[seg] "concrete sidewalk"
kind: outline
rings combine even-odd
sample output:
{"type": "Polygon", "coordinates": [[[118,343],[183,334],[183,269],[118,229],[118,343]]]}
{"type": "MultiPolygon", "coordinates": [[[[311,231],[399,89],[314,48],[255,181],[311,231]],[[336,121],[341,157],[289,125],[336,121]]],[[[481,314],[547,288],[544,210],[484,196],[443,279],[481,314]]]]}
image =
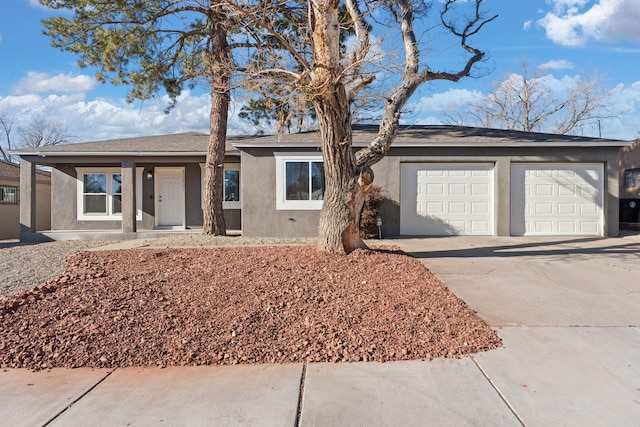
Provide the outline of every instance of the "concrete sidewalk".
{"type": "Polygon", "coordinates": [[[0,373],[0,424],[10,426],[213,426],[636,426],[640,417],[640,237],[634,236],[615,239],[442,238],[397,240],[392,242],[420,259],[499,332],[504,347],[462,359],[384,363],[308,364],[196,367],[155,369],[123,368],[115,370],[57,369],[41,372],[8,369],[0,373]]]}

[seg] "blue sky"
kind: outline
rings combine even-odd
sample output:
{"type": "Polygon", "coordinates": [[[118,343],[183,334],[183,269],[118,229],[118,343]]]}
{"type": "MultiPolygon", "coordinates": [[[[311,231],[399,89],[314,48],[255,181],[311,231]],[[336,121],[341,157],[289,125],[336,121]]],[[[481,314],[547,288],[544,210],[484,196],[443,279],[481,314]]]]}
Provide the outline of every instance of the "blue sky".
{"type": "MultiPolygon", "coordinates": [[[[485,69],[492,71],[481,78],[464,80],[458,84],[444,83],[426,85],[411,100],[412,113],[404,117],[405,123],[437,124],[446,122],[445,113],[455,111],[457,107],[488,93],[493,83],[511,71],[517,71],[519,58],[544,68],[544,72],[553,83],[561,87],[584,71],[595,71],[606,74],[606,85],[616,92],[611,101],[610,115],[615,117],[600,122],[600,130],[604,138],[631,140],[640,136],[640,0],[485,0],[487,12],[500,15],[475,38],[475,44],[490,54],[485,69]]],[[[53,15],[34,0],[3,0],[3,12],[0,16],[0,114],[14,118],[14,128],[25,127],[32,115],[41,115],[64,124],[78,142],[146,135],[192,131],[207,132],[210,100],[205,90],[184,91],[175,110],[169,116],[163,113],[168,101],[164,98],[128,104],[124,100],[127,88],[100,84],[95,80],[91,71],[77,69],[75,56],[50,47],[48,38],[42,34],[41,20],[53,15]]],[[[255,129],[237,117],[239,106],[231,111],[229,131],[233,134],[253,133],[255,129]]],[[[598,136],[598,125],[583,129],[584,136],[598,136]]]]}

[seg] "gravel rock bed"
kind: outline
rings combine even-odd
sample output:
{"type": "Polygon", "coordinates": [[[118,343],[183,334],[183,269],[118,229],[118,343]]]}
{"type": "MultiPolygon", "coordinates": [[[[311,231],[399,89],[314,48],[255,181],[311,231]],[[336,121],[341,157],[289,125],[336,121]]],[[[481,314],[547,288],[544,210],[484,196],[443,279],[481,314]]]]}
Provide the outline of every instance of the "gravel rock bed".
{"type": "MultiPolygon", "coordinates": [[[[10,297],[0,297],[0,368],[98,367],[157,366],[313,362],[336,362],[410,360],[452,357],[493,349],[502,345],[496,333],[418,261],[394,247],[380,247],[341,256],[319,252],[309,245],[258,247],[252,246],[197,248],[148,248],[77,252],[66,257],[68,269],[53,281],[10,297]]],[[[187,239],[191,247],[196,239],[187,239]]]]}
{"type": "Polygon", "coordinates": [[[218,236],[206,235],[199,233],[191,233],[187,234],[177,233],[149,241],[149,246],[160,247],[188,247],[211,246],[240,246],[281,245],[299,245],[301,244],[312,245],[318,240],[314,237],[303,238],[269,237],[262,238],[258,237],[230,236],[218,236]]]}
{"type": "Polygon", "coordinates": [[[58,277],[68,267],[62,260],[68,254],[118,242],[111,240],[85,240],[57,241],[34,244],[23,244],[15,240],[0,241],[0,292],[0,296],[12,295],[25,290],[41,285],[47,281],[58,277]]]}

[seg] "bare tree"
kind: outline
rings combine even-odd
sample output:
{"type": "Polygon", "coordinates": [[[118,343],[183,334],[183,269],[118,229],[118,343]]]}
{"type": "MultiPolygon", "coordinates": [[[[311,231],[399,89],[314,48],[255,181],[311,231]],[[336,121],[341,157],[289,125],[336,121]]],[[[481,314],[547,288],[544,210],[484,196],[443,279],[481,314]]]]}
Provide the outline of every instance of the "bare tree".
{"type": "Polygon", "coordinates": [[[21,142],[21,147],[27,147],[31,148],[52,146],[72,142],[73,138],[69,133],[67,127],[61,123],[47,119],[43,116],[39,115],[33,115],[27,127],[25,128],[18,128],[19,135],[21,142]]]}
{"type": "Polygon", "coordinates": [[[293,66],[285,69],[285,65],[261,73],[279,74],[284,80],[297,84],[309,97],[313,103],[319,127],[324,164],[325,191],[318,233],[318,250],[345,254],[365,246],[359,232],[359,221],[366,193],[373,181],[372,166],[385,156],[396,136],[402,111],[410,97],[426,82],[437,80],[457,81],[471,75],[475,65],[482,61],[485,53],[471,45],[471,38],[497,16],[485,18],[481,10],[483,0],[430,2],[404,0],[388,1],[368,1],[348,0],[344,2],[348,16],[348,24],[354,27],[355,39],[351,50],[343,50],[340,43],[341,27],[340,7],[343,2],[336,0],[309,0],[307,25],[311,42],[310,52],[298,49],[290,42],[286,34],[269,25],[273,17],[248,13],[243,7],[235,10],[280,41],[283,50],[289,53],[293,66]],[[389,85],[378,133],[368,146],[355,153],[352,148],[352,106],[360,91],[374,80],[374,75],[366,66],[375,47],[370,35],[369,25],[382,23],[374,20],[372,13],[375,8],[381,8],[376,16],[389,18],[378,27],[380,31],[395,31],[402,43],[401,53],[396,55],[404,60],[401,75],[380,76],[389,85]],[[429,43],[447,37],[460,48],[464,60],[451,65],[454,71],[448,69],[438,70],[428,65],[429,43]],[[424,33],[416,34],[414,25],[417,18],[426,18],[430,16],[438,22],[437,26],[427,25],[424,33]]]}
{"type": "Polygon", "coordinates": [[[491,128],[499,128],[531,132],[547,132],[561,134],[575,133],[586,125],[610,116],[607,113],[608,102],[613,93],[604,86],[604,77],[597,73],[584,73],[560,90],[555,90],[550,83],[550,76],[546,75],[538,68],[532,69],[526,61],[522,59],[520,74],[512,73],[502,80],[495,83],[495,90],[482,100],[471,104],[469,108],[458,113],[457,117],[449,116],[450,120],[458,124],[467,124],[491,128]]]}
{"type": "Polygon", "coordinates": [[[0,153],[4,161],[15,162],[15,157],[10,154],[10,150],[22,148],[32,148],[50,146],[72,142],[73,138],[68,132],[67,128],[61,123],[52,120],[48,120],[42,116],[33,114],[26,128],[17,128],[19,143],[13,145],[12,136],[15,118],[0,113],[0,126],[3,132],[3,140],[0,144],[0,153]]]}
{"type": "Polygon", "coordinates": [[[14,119],[10,117],[0,113],[0,125],[2,128],[3,134],[3,140],[0,144],[0,154],[2,155],[2,159],[6,161],[13,161],[12,156],[8,153],[13,148],[11,144],[11,135],[14,119]]]}

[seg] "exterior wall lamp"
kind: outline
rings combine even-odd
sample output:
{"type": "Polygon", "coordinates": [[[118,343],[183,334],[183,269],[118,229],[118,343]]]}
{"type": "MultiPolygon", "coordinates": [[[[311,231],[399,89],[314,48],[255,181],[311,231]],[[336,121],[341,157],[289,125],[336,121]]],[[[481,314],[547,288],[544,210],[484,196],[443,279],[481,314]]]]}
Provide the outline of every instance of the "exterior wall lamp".
{"type": "Polygon", "coordinates": [[[146,179],[148,180],[152,180],[153,178],[153,170],[151,169],[147,171],[146,175],[146,179]]]}

